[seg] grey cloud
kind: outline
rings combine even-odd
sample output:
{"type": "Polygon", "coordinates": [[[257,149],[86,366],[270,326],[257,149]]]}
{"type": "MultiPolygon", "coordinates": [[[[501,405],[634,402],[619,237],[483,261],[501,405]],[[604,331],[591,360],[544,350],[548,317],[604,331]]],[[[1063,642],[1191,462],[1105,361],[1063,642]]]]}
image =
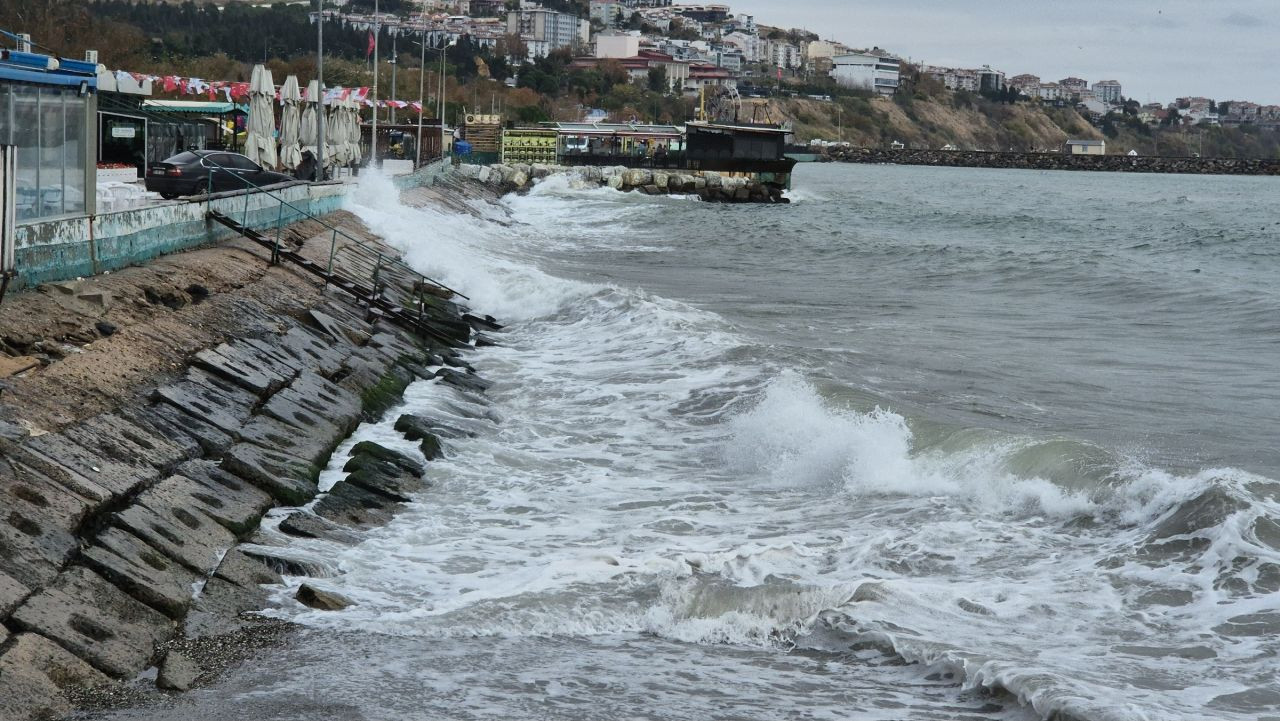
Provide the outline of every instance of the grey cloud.
{"type": "Polygon", "coordinates": [[[1254,28],[1268,25],[1267,21],[1257,16],[1245,13],[1238,12],[1234,12],[1222,18],[1221,22],[1225,25],[1240,28],[1254,28]]]}

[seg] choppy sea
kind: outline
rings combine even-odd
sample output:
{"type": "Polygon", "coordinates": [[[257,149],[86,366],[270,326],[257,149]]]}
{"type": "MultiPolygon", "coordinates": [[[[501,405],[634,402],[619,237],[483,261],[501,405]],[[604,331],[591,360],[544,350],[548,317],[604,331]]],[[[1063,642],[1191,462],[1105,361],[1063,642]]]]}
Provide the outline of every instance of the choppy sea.
{"type": "MultiPolygon", "coordinates": [[[[277,589],[282,616],[307,626],[301,643],[269,653],[169,709],[124,711],[118,718],[493,719],[1280,719],[1280,223],[1276,179],[820,165],[800,166],[789,206],[729,206],[579,187],[560,177],[474,216],[400,206],[384,181],[371,178],[349,207],[421,270],[472,296],[472,307],[509,325],[469,359],[494,384],[482,419],[448,386],[426,381],[410,386],[404,409],[464,423],[476,436],[448,441],[448,457],[429,465],[433,488],[357,546],[287,539],[334,574],[314,582],[359,603],[341,613],[310,611],[289,600],[293,586],[277,589]]],[[[356,435],[413,450],[389,427],[397,411],[356,435]]]]}

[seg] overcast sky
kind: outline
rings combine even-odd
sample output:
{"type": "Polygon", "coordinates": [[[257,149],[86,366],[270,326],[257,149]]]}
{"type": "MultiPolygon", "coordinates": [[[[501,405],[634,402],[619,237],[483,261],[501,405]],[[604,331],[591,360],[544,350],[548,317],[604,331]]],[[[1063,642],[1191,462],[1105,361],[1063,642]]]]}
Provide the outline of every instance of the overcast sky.
{"type": "Polygon", "coordinates": [[[874,0],[724,0],[738,13],[754,14],[758,23],[803,28],[856,47],[879,46],[914,61],[946,66],[979,67],[987,63],[1011,76],[1025,72],[1041,76],[1045,83],[1074,75],[1092,81],[1113,79],[1122,82],[1125,95],[1137,100],[1166,102],[1185,95],[1280,104],[1280,0],[874,0]]]}

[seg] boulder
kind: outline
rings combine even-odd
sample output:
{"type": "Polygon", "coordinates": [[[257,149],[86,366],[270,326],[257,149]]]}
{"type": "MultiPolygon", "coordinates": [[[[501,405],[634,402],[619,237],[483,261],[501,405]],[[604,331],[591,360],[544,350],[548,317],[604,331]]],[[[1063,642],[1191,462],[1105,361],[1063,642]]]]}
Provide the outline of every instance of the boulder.
{"type": "Polygon", "coordinates": [[[668,188],[670,176],[667,173],[654,171],[653,176],[653,185],[660,189],[665,190],[668,188]]]}
{"type": "Polygon", "coordinates": [[[316,515],[339,524],[356,527],[368,527],[384,525],[391,520],[394,514],[392,506],[398,502],[385,495],[367,490],[355,484],[342,481],[337,483],[311,507],[316,515]]]}
{"type": "Polygon", "coordinates": [[[639,187],[651,184],[653,183],[653,173],[644,169],[633,169],[626,172],[624,179],[624,185],[634,187],[639,187]]]}
{"type": "Polygon", "coordinates": [[[162,689],[180,691],[187,691],[192,687],[200,674],[200,670],[192,660],[177,651],[169,651],[160,665],[156,685],[162,689]]]}
{"type": "Polygon", "coordinates": [[[14,612],[11,620],[17,627],[49,638],[105,673],[118,677],[131,676],[146,666],[152,656],[155,645],[170,636],[173,631],[173,623],[162,614],[135,600],[84,566],[73,566],[59,576],[56,582],[29,599],[14,612]]]}
{"type": "Polygon", "coordinates": [[[481,183],[488,183],[493,171],[487,166],[480,166],[471,177],[472,177],[481,183]]]}
{"type": "Polygon", "coordinates": [[[702,176],[705,183],[705,187],[710,188],[720,188],[723,184],[723,178],[718,172],[710,171],[704,171],[702,176]]]}
{"type": "Polygon", "coordinates": [[[621,190],[625,181],[621,175],[611,175],[607,177],[607,186],[616,190],[621,190]]]}
{"type": "Polygon", "coordinates": [[[534,163],[530,169],[530,174],[533,179],[542,179],[547,177],[551,174],[551,170],[547,165],[534,163]]]}
{"type": "Polygon", "coordinates": [[[529,176],[524,172],[517,170],[512,173],[509,182],[518,189],[524,189],[530,182],[529,176]]]}
{"type": "Polygon", "coordinates": [[[187,462],[175,469],[175,478],[186,479],[187,483],[181,483],[182,491],[201,512],[238,537],[245,536],[256,528],[261,518],[274,503],[269,494],[235,475],[219,467],[216,462],[202,459],[187,462]]]}
{"type": "Polygon", "coordinates": [[[319,589],[309,584],[303,583],[295,594],[295,599],[304,605],[314,609],[331,611],[344,609],[356,605],[353,601],[339,594],[319,589]]]}
{"type": "Polygon", "coordinates": [[[347,529],[307,511],[296,511],[281,521],[278,527],[280,531],[288,535],[303,538],[319,538],[347,544],[353,544],[359,541],[358,536],[347,529]]]}

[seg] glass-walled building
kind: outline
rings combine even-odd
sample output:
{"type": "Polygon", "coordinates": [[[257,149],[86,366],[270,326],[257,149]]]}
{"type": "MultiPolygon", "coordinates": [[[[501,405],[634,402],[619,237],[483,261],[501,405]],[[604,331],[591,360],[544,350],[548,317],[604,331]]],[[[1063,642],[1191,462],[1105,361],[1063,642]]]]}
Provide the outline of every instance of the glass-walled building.
{"type": "Polygon", "coordinates": [[[94,183],[96,171],[94,136],[96,65],[30,53],[0,50],[0,143],[17,146],[17,219],[20,223],[44,218],[93,212],[94,183]]]}

